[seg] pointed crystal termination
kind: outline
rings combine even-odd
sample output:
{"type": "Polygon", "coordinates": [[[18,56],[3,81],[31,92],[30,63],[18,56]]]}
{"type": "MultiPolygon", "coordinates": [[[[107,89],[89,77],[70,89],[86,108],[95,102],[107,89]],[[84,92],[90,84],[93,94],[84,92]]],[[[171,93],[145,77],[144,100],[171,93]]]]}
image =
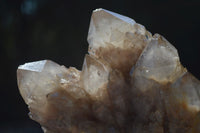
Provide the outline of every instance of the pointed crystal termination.
{"type": "Polygon", "coordinates": [[[187,71],[180,63],[179,58],[177,51],[174,46],[169,43],[165,38],[157,34],[155,34],[148,46],[144,49],[136,64],[134,74],[135,74],[139,77],[142,76],[148,78],[146,79],[151,79],[158,82],[162,83],[173,82],[187,71]]]}
{"type": "Polygon", "coordinates": [[[98,9],[94,11],[93,12],[90,24],[88,36],[89,49],[89,53],[97,58],[99,58],[105,60],[110,64],[113,69],[118,69],[122,70],[125,75],[129,72],[131,68],[136,62],[143,49],[151,39],[151,35],[152,34],[147,31],[146,31],[145,27],[141,25],[136,23],[133,19],[118,14],[104,9],[98,9]]]}
{"type": "Polygon", "coordinates": [[[163,37],[157,34],[152,36],[143,26],[137,23],[132,19],[122,15],[103,9],[96,9],[92,14],[88,36],[89,49],[84,60],[82,71],[72,67],[66,68],[48,60],[27,63],[18,67],[17,73],[18,85],[21,94],[25,102],[29,107],[31,120],[32,119],[40,123],[45,133],[179,133],[200,133],[200,82],[181,65],[176,48],[163,37]]]}
{"type": "Polygon", "coordinates": [[[57,88],[57,75],[61,74],[63,73],[59,65],[51,61],[47,60],[42,60],[44,61],[39,61],[35,62],[27,63],[18,67],[17,73],[18,79],[18,85],[20,89],[21,94],[25,101],[28,105],[40,104],[42,109],[46,103],[45,99],[46,95],[47,94],[57,88]]]}
{"type": "Polygon", "coordinates": [[[107,64],[103,64],[103,62],[97,60],[93,57],[89,55],[86,55],[83,66],[82,73],[83,88],[87,91],[86,92],[96,99],[100,99],[107,95],[107,91],[106,89],[108,81],[109,71],[110,68],[105,65],[107,64]]]}

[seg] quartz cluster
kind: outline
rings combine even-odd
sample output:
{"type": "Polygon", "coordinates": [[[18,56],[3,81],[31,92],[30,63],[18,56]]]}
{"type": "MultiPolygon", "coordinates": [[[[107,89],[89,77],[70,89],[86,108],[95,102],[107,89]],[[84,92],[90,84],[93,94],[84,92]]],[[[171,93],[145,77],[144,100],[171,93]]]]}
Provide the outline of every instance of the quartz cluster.
{"type": "Polygon", "coordinates": [[[73,67],[67,68],[49,60],[45,60],[27,63],[18,67],[17,73],[18,85],[20,92],[30,111],[30,118],[40,123],[45,133],[200,133],[200,82],[181,65],[176,48],[163,37],[158,34],[153,35],[145,29],[145,27],[137,23],[132,19],[104,9],[96,9],[92,14],[88,36],[89,50],[85,57],[81,72],[73,67]]]}

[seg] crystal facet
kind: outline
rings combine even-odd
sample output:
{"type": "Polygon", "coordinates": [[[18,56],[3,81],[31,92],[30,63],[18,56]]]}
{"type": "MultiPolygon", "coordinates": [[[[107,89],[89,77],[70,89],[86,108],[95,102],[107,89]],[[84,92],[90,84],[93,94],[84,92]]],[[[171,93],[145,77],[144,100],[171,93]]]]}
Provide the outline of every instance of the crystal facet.
{"type": "Polygon", "coordinates": [[[176,48],[163,37],[158,34],[153,35],[145,29],[145,27],[137,23],[132,19],[122,15],[103,9],[96,9],[92,15],[89,29],[88,38],[89,48],[84,60],[82,72],[73,67],[66,68],[48,60],[27,63],[18,67],[17,73],[18,85],[21,94],[26,103],[29,107],[30,113],[30,118],[40,123],[45,133],[179,133],[200,133],[200,82],[181,65],[176,48]]]}

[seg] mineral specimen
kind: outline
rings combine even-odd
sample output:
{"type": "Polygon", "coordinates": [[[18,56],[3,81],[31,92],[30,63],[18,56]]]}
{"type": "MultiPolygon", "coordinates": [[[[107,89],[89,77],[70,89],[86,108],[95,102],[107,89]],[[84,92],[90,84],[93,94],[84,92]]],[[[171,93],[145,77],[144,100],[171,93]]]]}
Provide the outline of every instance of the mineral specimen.
{"type": "Polygon", "coordinates": [[[89,49],[89,54],[86,54],[82,70],[80,71],[73,67],[67,68],[48,60],[33,62],[19,66],[17,73],[18,84],[20,92],[30,110],[30,118],[40,123],[45,133],[200,133],[200,82],[181,65],[177,51],[167,40],[158,34],[153,35],[145,29],[145,27],[137,23],[132,19],[104,9],[97,9],[92,14],[88,37],[89,49]]]}

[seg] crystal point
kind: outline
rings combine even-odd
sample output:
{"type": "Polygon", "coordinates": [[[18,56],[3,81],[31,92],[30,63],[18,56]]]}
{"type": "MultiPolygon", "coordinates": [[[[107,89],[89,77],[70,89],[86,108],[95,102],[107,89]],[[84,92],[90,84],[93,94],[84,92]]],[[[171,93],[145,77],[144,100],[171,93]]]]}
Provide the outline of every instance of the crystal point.
{"type": "Polygon", "coordinates": [[[124,21],[132,25],[136,24],[135,23],[135,21],[134,20],[130,18],[119,14],[105,9],[100,8],[100,9],[93,10],[95,11],[93,13],[99,12],[103,11],[101,12],[107,13],[113,16],[114,17],[115,17],[122,20],[123,21],[124,21]]]}
{"type": "Polygon", "coordinates": [[[89,48],[84,60],[82,70],[80,71],[73,67],[67,68],[49,60],[27,63],[18,67],[17,74],[18,86],[21,94],[25,102],[29,107],[30,112],[29,114],[30,118],[40,123],[45,133],[180,133],[200,133],[200,81],[191,74],[181,65],[178,53],[175,47],[159,34],[152,35],[141,25],[137,23],[132,19],[122,15],[103,9],[96,9],[92,14],[89,30],[88,37],[89,48]]]}
{"type": "Polygon", "coordinates": [[[174,46],[173,46],[165,39],[162,36],[158,35],[156,37],[152,39],[150,43],[146,47],[138,60],[136,65],[135,68],[135,73],[133,73],[138,75],[136,76],[143,76],[150,79],[154,80],[158,82],[172,82],[174,81],[184,73],[187,71],[187,70],[183,68],[184,67],[180,64],[179,57],[177,51],[174,46]]]}
{"type": "Polygon", "coordinates": [[[63,73],[63,72],[60,66],[52,61],[44,60],[45,61],[40,61],[29,63],[19,66],[18,71],[17,69],[18,85],[20,89],[20,92],[25,101],[28,105],[32,105],[32,108],[36,108],[39,109],[38,106],[41,106],[41,110],[43,108],[46,103],[46,95],[52,91],[58,86],[57,83],[58,75],[63,73]]]}
{"type": "Polygon", "coordinates": [[[104,93],[106,93],[106,88],[108,81],[109,72],[109,68],[104,64],[100,61],[97,60],[93,57],[89,55],[86,55],[85,60],[83,65],[82,74],[83,87],[86,91],[89,94],[93,97],[99,98],[105,95],[104,93]]]}

